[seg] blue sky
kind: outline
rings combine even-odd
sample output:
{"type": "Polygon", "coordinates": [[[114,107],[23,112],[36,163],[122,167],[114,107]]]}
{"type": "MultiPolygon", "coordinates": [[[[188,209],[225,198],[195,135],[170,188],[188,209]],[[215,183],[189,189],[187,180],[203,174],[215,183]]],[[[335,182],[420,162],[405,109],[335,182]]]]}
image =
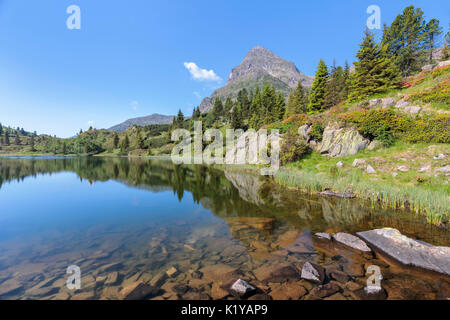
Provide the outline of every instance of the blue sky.
{"type": "Polygon", "coordinates": [[[376,4],[381,8],[381,21],[389,23],[409,4],[422,8],[427,19],[438,18],[446,31],[448,30],[450,1],[381,1],[377,0],[323,1],[280,0],[276,1],[232,0],[149,1],[51,0],[32,1],[18,0],[0,0],[0,123],[63,137],[73,136],[81,128],[85,131],[91,123],[95,128],[107,128],[129,118],[148,115],[153,113],[174,114],[180,109],[187,114],[215,89],[224,84],[231,69],[240,63],[248,50],[257,45],[264,46],[284,58],[293,61],[303,73],[313,75],[319,59],[324,59],[329,66],[335,60],[340,64],[353,61],[369,15],[365,12],[369,5],[376,4]],[[67,7],[74,4],[81,8],[81,30],[70,30],[66,27],[67,7]],[[194,71],[195,78],[186,67],[194,71]]]}

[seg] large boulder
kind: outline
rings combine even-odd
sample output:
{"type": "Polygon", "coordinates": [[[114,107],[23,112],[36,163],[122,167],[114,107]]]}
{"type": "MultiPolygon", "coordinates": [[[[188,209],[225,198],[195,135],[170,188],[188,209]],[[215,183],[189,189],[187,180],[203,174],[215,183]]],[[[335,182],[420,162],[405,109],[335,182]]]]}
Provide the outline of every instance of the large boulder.
{"type": "Polygon", "coordinates": [[[362,136],[355,128],[338,128],[331,126],[327,126],[323,133],[323,139],[320,145],[319,149],[321,153],[335,157],[342,156],[352,155],[364,149],[368,145],[369,141],[362,136]]]}
{"type": "Polygon", "coordinates": [[[414,240],[403,235],[398,230],[391,228],[379,229],[357,233],[356,234],[375,247],[403,264],[434,271],[443,274],[450,275],[450,247],[442,247],[434,246],[426,242],[414,240]]]}

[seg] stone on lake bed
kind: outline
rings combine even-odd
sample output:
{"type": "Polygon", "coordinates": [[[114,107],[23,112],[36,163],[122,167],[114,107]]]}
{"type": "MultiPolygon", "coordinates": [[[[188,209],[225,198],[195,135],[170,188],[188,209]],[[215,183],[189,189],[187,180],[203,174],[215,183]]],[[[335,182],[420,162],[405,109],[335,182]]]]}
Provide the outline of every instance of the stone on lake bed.
{"type": "Polygon", "coordinates": [[[325,274],[323,268],[315,264],[309,263],[311,262],[306,262],[303,266],[301,273],[301,278],[317,283],[323,283],[325,279],[325,274]]]}
{"type": "Polygon", "coordinates": [[[231,292],[241,297],[245,296],[256,290],[256,288],[249,284],[245,281],[241,279],[239,279],[230,287],[231,292]]]}
{"type": "Polygon", "coordinates": [[[159,290],[151,286],[140,281],[139,281],[124,288],[120,291],[120,294],[124,300],[140,300],[148,297],[151,295],[155,295],[158,291],[159,290]]]}
{"type": "Polygon", "coordinates": [[[365,252],[371,252],[372,250],[368,247],[366,243],[357,237],[349,234],[348,233],[338,232],[340,233],[336,233],[333,237],[336,241],[354,249],[365,252]]]}
{"type": "Polygon", "coordinates": [[[174,267],[171,267],[170,269],[166,271],[167,275],[170,277],[174,277],[178,274],[178,270],[174,267]]]}
{"type": "Polygon", "coordinates": [[[331,240],[331,235],[327,233],[323,233],[325,232],[321,233],[315,233],[315,236],[321,239],[324,239],[331,240]]]}
{"type": "Polygon", "coordinates": [[[362,232],[359,232],[358,235],[378,249],[405,265],[421,268],[448,275],[450,275],[450,247],[440,247],[432,245],[422,241],[416,241],[401,234],[397,229],[389,228],[385,228],[362,232]]]}

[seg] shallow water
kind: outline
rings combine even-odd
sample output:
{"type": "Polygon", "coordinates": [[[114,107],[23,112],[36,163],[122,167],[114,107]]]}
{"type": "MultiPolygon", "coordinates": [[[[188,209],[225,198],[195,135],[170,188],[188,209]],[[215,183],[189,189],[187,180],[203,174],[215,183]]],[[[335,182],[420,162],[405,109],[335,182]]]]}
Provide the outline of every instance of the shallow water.
{"type": "Polygon", "coordinates": [[[280,189],[266,178],[199,166],[178,166],[166,161],[118,158],[22,159],[2,158],[0,162],[0,299],[121,299],[120,290],[138,281],[154,284],[159,275],[174,267],[177,273],[158,282],[156,291],[148,298],[159,299],[234,299],[221,286],[240,277],[259,289],[258,298],[271,297],[275,299],[367,299],[362,290],[367,281],[366,268],[371,265],[379,265],[383,276],[382,284],[388,299],[444,299],[449,297],[450,282],[446,277],[404,267],[381,255],[365,256],[343,247],[313,238],[312,233],[342,231],[352,233],[382,227],[395,227],[405,235],[437,245],[449,246],[449,231],[426,224],[425,218],[403,211],[372,209],[355,200],[346,200],[317,197],[280,189]],[[298,272],[307,260],[323,266],[333,288],[320,291],[315,284],[299,279],[298,272]],[[81,290],[68,290],[66,268],[75,264],[81,268],[81,290]]]}

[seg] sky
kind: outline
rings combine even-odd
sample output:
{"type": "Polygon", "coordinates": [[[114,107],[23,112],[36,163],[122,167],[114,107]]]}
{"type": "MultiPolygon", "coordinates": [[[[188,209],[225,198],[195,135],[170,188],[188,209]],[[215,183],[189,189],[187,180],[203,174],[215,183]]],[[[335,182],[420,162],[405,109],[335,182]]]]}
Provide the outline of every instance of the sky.
{"type": "Polygon", "coordinates": [[[108,128],[130,118],[158,113],[172,115],[180,109],[187,115],[216,89],[224,85],[232,68],[240,64],[245,55],[252,47],[259,45],[271,50],[283,58],[294,62],[298,69],[305,74],[314,75],[319,59],[324,59],[327,64],[353,62],[369,16],[366,9],[371,5],[380,6],[381,24],[390,22],[409,4],[422,8],[426,19],[438,18],[447,33],[450,20],[450,1],[442,0],[402,1],[358,0],[322,1],[284,0],[272,1],[240,0],[140,1],[44,0],[36,1],[14,0],[0,0],[0,124],[63,137],[73,136],[81,129],[85,130],[90,126],[97,128],[108,128]],[[66,12],[70,5],[76,5],[80,10],[80,29],[68,29],[67,20],[72,24],[77,21],[72,19],[73,11],[66,12]]]}

